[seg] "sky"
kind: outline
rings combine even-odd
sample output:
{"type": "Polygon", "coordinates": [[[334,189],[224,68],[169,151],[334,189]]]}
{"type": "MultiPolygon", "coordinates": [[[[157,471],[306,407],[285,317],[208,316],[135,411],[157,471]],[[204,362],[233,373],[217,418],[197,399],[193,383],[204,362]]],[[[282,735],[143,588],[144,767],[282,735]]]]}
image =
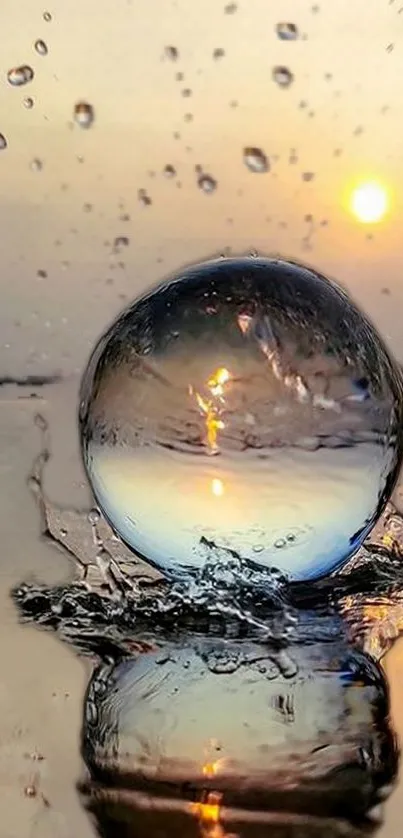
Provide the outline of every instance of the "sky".
{"type": "Polygon", "coordinates": [[[221,252],[279,254],[308,263],[344,284],[378,326],[397,358],[403,362],[403,337],[400,314],[403,298],[400,257],[403,169],[401,149],[403,46],[403,0],[368,2],[364,0],[323,0],[317,4],[303,0],[240,0],[235,13],[225,14],[225,0],[85,0],[49,0],[48,6],[35,0],[3,0],[1,12],[2,44],[0,94],[0,128],[8,147],[0,152],[0,218],[2,265],[0,276],[0,373],[13,375],[80,371],[98,334],[124,305],[151,284],[185,264],[221,252]],[[354,185],[376,178],[391,195],[388,215],[378,225],[362,225],[350,213],[347,203],[354,185]],[[243,149],[248,146],[262,148],[270,163],[269,173],[250,172],[243,161],[243,149]],[[74,105],[81,100],[92,105],[96,119],[88,131],[73,123],[74,105]],[[34,69],[34,80],[20,88],[8,84],[7,71],[25,63],[34,69]],[[295,23],[299,38],[281,42],[274,30],[278,22],[295,23]],[[285,90],[272,79],[275,65],[286,66],[294,77],[285,90]],[[209,195],[197,186],[197,165],[217,183],[209,195]],[[119,236],[127,236],[130,243],[115,254],[112,242],[119,236]],[[47,42],[48,55],[38,55],[33,47],[38,38],[47,42]],[[166,45],[178,48],[178,60],[172,61],[164,53],[166,45]],[[152,203],[145,207],[138,199],[138,189],[145,189],[152,203]],[[177,170],[170,180],[162,172],[167,163],[177,170]],[[212,57],[217,47],[226,52],[219,60],[212,57]],[[24,107],[26,97],[34,99],[33,108],[24,107]]]}

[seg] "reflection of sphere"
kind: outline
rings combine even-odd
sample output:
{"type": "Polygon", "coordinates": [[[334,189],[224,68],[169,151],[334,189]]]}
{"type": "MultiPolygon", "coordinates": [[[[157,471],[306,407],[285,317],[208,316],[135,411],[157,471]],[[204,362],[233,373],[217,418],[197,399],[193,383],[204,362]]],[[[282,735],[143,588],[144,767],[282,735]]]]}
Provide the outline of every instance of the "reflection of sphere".
{"type": "MultiPolygon", "coordinates": [[[[102,667],[94,673],[86,698],[83,732],[83,755],[95,786],[95,809],[103,794],[111,819],[131,821],[133,829],[109,834],[141,835],[174,834],[169,828],[169,812],[196,815],[194,803],[214,794],[224,807],[240,812],[282,813],[288,825],[284,835],[294,835],[289,826],[296,820],[341,818],[358,822],[386,795],[396,773],[397,757],[394,739],[389,727],[387,687],[380,668],[364,654],[349,649],[342,640],[296,645],[280,653],[266,643],[188,637],[180,643],[167,643],[164,647],[111,667],[102,667]],[[155,828],[159,812],[165,832],[155,828]],[[146,828],[149,817],[156,832],[146,828]]],[[[176,834],[194,834],[183,829],[176,834]]]]}
{"type": "Polygon", "coordinates": [[[361,544],[391,491],[401,458],[400,375],[375,330],[339,288],[311,270],[281,261],[257,258],[215,260],[189,269],[134,303],[109,329],[93,353],[82,384],[80,421],[84,461],[97,502],[121,538],[149,563],[174,577],[190,568],[200,568],[216,546],[228,548],[264,567],[276,567],[294,579],[316,578],[341,565],[361,544]]]}

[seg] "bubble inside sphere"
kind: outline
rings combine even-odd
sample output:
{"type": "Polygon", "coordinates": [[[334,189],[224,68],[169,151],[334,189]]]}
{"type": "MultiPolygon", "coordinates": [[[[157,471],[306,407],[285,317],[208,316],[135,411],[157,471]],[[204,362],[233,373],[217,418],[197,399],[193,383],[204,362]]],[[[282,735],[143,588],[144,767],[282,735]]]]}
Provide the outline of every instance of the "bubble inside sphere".
{"type": "Polygon", "coordinates": [[[318,578],[339,567],[359,548],[391,494],[402,458],[402,384],[399,370],[377,332],[343,290],[313,270],[276,259],[246,257],[214,260],[188,268],[135,301],[110,327],[95,347],[82,381],[79,415],[83,459],[95,498],[112,527],[135,552],[172,579],[202,568],[219,547],[264,567],[276,567],[294,580],[318,578]]]}

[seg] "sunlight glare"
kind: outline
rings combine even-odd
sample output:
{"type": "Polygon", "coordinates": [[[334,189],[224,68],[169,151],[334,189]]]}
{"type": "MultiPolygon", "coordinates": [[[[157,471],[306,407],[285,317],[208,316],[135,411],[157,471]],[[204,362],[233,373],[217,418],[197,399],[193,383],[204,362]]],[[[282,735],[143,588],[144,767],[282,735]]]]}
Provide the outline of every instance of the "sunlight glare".
{"type": "Polygon", "coordinates": [[[386,188],[376,182],[367,182],[359,185],[353,192],[351,198],[351,209],[356,218],[363,224],[376,223],[382,220],[388,209],[388,194],[386,188]]]}

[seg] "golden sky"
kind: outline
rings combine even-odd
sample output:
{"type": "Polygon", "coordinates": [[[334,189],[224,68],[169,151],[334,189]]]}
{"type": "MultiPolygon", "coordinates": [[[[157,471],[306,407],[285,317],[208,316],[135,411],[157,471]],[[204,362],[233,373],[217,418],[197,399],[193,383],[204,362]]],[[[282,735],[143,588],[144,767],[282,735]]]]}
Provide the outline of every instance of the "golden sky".
{"type": "Polygon", "coordinates": [[[316,5],[304,0],[240,0],[235,14],[224,14],[225,0],[79,0],[49,0],[48,5],[32,0],[2,0],[0,15],[2,39],[1,125],[9,147],[0,153],[2,257],[0,327],[1,366],[6,373],[80,369],[96,336],[121,306],[149,284],[184,263],[222,250],[277,252],[312,264],[345,284],[382,330],[399,359],[403,361],[401,255],[403,163],[402,149],[403,1],[323,0],[316,5]],[[345,206],[355,183],[376,179],[392,193],[389,213],[379,225],[360,225],[345,206]],[[251,173],[241,160],[245,146],[261,147],[271,163],[269,173],[251,173]],[[75,102],[88,101],[95,110],[95,122],[88,131],[71,124],[75,102]],[[7,71],[24,63],[33,67],[35,79],[21,88],[7,83],[7,71]],[[296,41],[280,41],[274,27],[282,21],[295,23],[300,36],[296,41]],[[204,194],[197,186],[196,164],[218,182],[213,194],[204,194]],[[277,86],[271,74],[276,65],[288,67],[295,79],[287,89],[277,86]],[[116,236],[129,236],[130,244],[115,255],[110,247],[116,236]],[[165,46],[174,45],[180,53],[175,63],[163,55],[165,46]],[[147,208],[138,202],[138,189],[145,189],[153,202],[147,208]],[[38,55],[33,48],[37,38],[47,42],[48,55],[38,55]],[[178,176],[168,180],[161,172],[167,163],[175,167],[178,176]],[[226,55],[214,61],[213,50],[221,47],[226,55]],[[33,108],[23,107],[26,96],[35,99],[33,108]],[[53,20],[45,22],[43,12],[50,11],[53,20]],[[305,182],[304,172],[315,176],[305,182]]]}

